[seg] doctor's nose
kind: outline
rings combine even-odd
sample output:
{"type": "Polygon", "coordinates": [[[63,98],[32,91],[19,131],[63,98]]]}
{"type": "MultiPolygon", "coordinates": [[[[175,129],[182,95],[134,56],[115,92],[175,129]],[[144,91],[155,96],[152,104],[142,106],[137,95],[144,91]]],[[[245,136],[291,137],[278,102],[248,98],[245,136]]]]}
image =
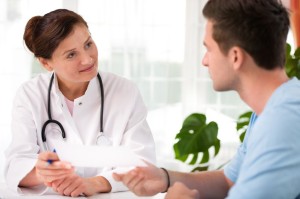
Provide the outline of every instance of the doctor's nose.
{"type": "Polygon", "coordinates": [[[86,54],[82,56],[81,59],[81,64],[84,65],[89,65],[93,63],[93,58],[88,54],[86,54]]]}

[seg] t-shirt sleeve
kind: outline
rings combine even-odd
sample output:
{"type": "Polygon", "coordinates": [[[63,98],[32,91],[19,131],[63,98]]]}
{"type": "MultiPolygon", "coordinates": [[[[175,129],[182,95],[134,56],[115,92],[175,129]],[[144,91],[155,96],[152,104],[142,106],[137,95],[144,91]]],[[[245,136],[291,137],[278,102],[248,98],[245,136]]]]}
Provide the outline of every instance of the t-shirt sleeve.
{"type": "Polygon", "coordinates": [[[235,183],[237,180],[241,164],[242,164],[244,157],[245,153],[244,150],[244,146],[243,144],[238,148],[237,152],[231,161],[225,166],[224,171],[225,176],[231,180],[231,181],[235,183]]]}
{"type": "Polygon", "coordinates": [[[256,119],[257,119],[257,115],[254,113],[253,113],[250,118],[249,124],[247,130],[243,143],[240,145],[237,151],[237,152],[231,161],[225,166],[224,171],[225,176],[235,183],[236,182],[239,175],[240,170],[241,166],[243,163],[245,155],[247,150],[246,148],[248,140],[249,135],[252,128],[256,119]]]}

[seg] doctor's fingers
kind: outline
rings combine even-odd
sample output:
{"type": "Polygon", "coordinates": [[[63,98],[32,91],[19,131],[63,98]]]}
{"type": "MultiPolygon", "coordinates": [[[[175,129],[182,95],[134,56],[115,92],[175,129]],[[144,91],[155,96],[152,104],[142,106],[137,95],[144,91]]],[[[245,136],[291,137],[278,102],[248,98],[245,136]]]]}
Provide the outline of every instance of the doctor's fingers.
{"type": "Polygon", "coordinates": [[[62,179],[55,180],[51,182],[51,187],[52,187],[54,191],[59,192],[57,191],[57,187],[58,187],[62,184],[65,179],[66,178],[60,178],[62,179]]]}
{"type": "Polygon", "coordinates": [[[37,169],[50,170],[54,170],[67,169],[71,169],[73,168],[71,164],[67,162],[60,161],[46,160],[48,161],[38,160],[35,166],[36,166],[37,169]]]}
{"type": "Polygon", "coordinates": [[[68,187],[65,188],[65,189],[63,193],[65,194],[63,195],[73,196],[71,197],[76,197],[83,193],[84,190],[83,181],[79,179],[74,180],[68,187]]]}
{"type": "Polygon", "coordinates": [[[68,174],[64,174],[60,175],[39,175],[39,178],[43,181],[45,185],[50,185],[50,182],[52,187],[52,182],[54,182],[54,181],[66,178],[66,177],[70,175],[68,174]]]}
{"type": "Polygon", "coordinates": [[[57,154],[53,152],[46,151],[44,152],[39,153],[38,158],[40,160],[46,161],[49,160],[58,161],[59,159],[58,155],[57,154]]]}
{"type": "MultiPolygon", "coordinates": [[[[83,183],[83,181],[80,176],[73,175],[65,178],[56,182],[53,182],[53,186],[54,190],[55,190],[59,193],[63,195],[70,196],[73,191],[74,193],[75,190],[80,188],[83,183]]],[[[72,195],[77,196],[81,194],[83,190],[81,189],[79,190],[77,190],[78,194],[74,194],[72,195]]]]}
{"type": "Polygon", "coordinates": [[[49,169],[38,169],[37,167],[36,171],[38,175],[47,176],[54,176],[69,175],[73,174],[75,171],[75,169],[57,169],[55,170],[51,169],[53,170],[49,169]]]}

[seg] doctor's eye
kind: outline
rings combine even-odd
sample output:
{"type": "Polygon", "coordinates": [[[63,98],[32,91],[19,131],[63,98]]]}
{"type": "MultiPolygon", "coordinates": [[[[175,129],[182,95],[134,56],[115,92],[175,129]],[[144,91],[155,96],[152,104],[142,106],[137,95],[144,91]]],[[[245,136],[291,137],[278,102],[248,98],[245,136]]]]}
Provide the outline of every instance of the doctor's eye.
{"type": "Polygon", "coordinates": [[[75,52],[72,52],[67,55],[67,59],[69,59],[73,58],[76,54],[75,52]]]}
{"type": "Polygon", "coordinates": [[[91,41],[89,42],[85,45],[86,50],[87,49],[90,48],[92,46],[93,42],[91,41]]]}

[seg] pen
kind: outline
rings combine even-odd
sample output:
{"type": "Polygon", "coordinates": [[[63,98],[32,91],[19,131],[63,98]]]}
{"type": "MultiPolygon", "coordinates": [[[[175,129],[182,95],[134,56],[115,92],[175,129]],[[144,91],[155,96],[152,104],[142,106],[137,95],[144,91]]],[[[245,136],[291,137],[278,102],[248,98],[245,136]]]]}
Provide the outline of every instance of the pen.
{"type": "Polygon", "coordinates": [[[51,165],[53,161],[54,160],[48,159],[47,162],[47,166],[51,165]]]}
{"type": "MultiPolygon", "coordinates": [[[[51,165],[53,162],[53,160],[49,159],[47,161],[47,166],[51,165]]],[[[57,150],[53,149],[53,152],[56,153],[56,151],[57,150]]]]}

